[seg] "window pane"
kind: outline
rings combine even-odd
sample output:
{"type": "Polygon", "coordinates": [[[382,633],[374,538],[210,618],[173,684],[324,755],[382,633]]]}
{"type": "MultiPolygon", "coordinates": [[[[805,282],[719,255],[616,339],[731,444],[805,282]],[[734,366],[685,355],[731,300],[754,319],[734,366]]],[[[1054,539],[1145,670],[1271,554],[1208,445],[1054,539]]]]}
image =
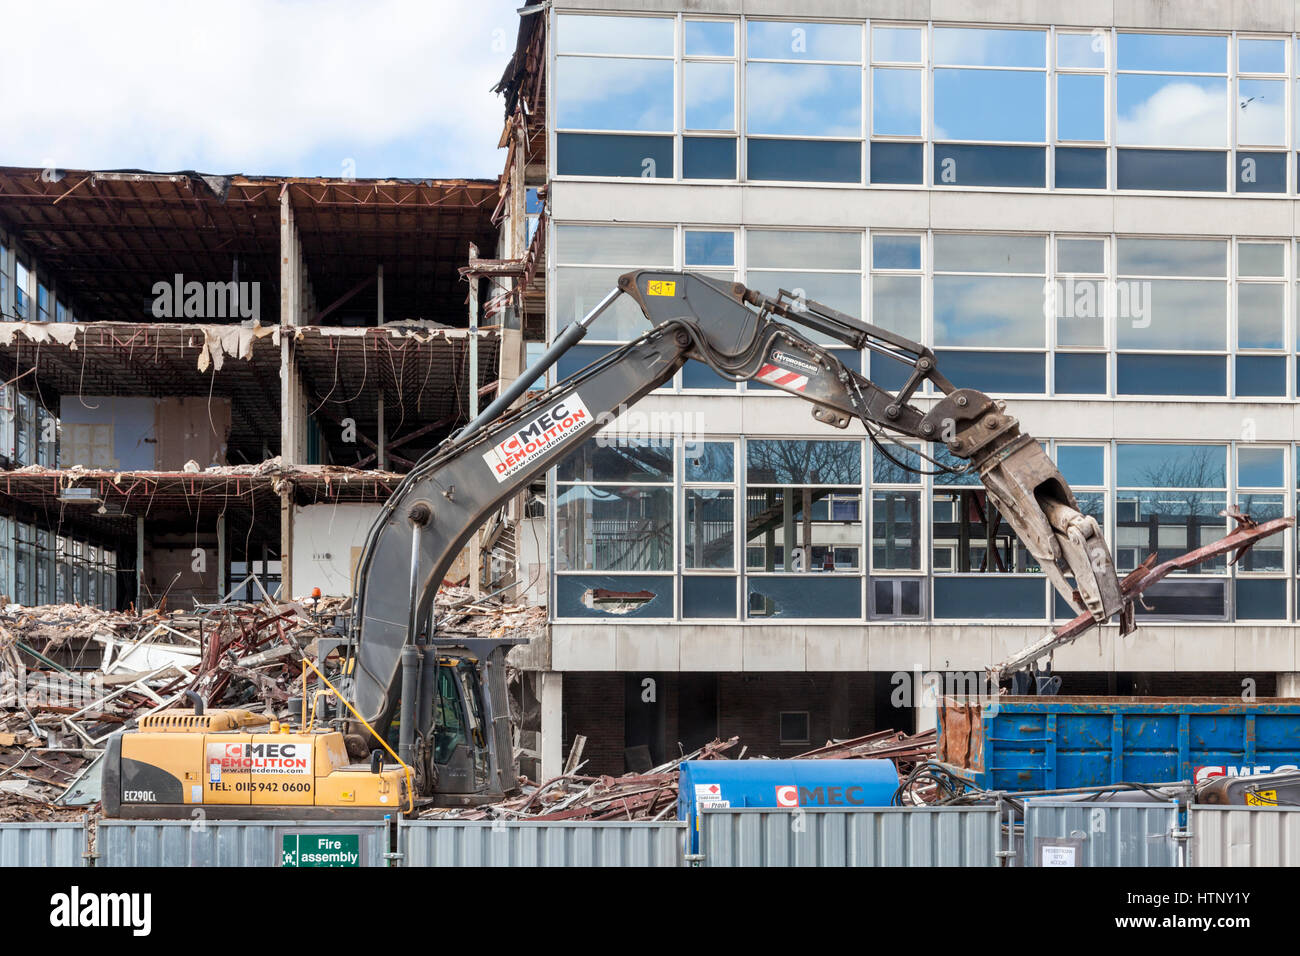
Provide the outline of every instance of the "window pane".
{"type": "Polygon", "coordinates": [[[855,572],[862,567],[861,554],[863,528],[860,490],[855,488],[751,488],[747,493],[746,536],[746,566],[753,571],[781,571],[799,573],[855,572]]]}
{"type": "Polygon", "coordinates": [[[1106,65],[1106,51],[1107,39],[1104,35],[1058,33],[1057,66],[1064,68],[1104,69],[1106,65]]]}
{"type": "Polygon", "coordinates": [[[922,30],[915,28],[887,27],[872,27],[872,59],[881,62],[898,62],[921,63],[922,30]]]}
{"type": "Polygon", "coordinates": [[[861,579],[856,577],[817,577],[748,577],[747,617],[753,619],[789,617],[799,619],[847,618],[852,619],[861,618],[861,579]]]}
{"type": "Polygon", "coordinates": [[[749,179],[759,181],[836,182],[859,183],[862,178],[861,164],[862,159],[860,142],[811,141],[780,139],[751,139],[747,139],[747,175],[749,179]]]}
{"type": "Polygon", "coordinates": [[[1040,578],[1011,578],[991,580],[982,578],[939,576],[934,581],[934,615],[936,619],[1040,620],[1046,617],[1045,588],[1040,578]]]}
{"type": "Polygon", "coordinates": [[[992,394],[1005,394],[1020,393],[1039,394],[1045,392],[1045,355],[1040,352],[1002,352],[992,351],[978,352],[943,350],[937,356],[939,369],[952,381],[962,383],[963,387],[973,388],[992,394]]]}
{"type": "Polygon", "coordinates": [[[735,454],[732,442],[686,441],[683,446],[684,476],[686,482],[732,482],[735,477],[735,454]]]}
{"type": "Polygon", "coordinates": [[[565,264],[611,264],[631,267],[646,266],[672,267],[674,230],[670,228],[616,227],[600,226],[562,225],[557,228],[557,254],[559,261],[565,264]]]}
{"type": "Polygon", "coordinates": [[[872,72],[873,95],[872,132],[879,135],[904,135],[919,136],[921,132],[922,86],[922,71],[910,69],[874,68],[872,72]]]}
{"type": "Polygon", "coordinates": [[[936,185],[1002,186],[1010,187],[1044,188],[1046,175],[1046,151],[1044,147],[943,144],[934,144],[935,165],[934,178],[936,185]]]}
{"type": "Polygon", "coordinates": [[[1262,192],[1267,193],[1286,193],[1287,183],[1287,154],[1280,152],[1249,152],[1239,151],[1236,156],[1237,168],[1237,177],[1236,190],[1240,193],[1262,192]]]}
{"type": "Polygon", "coordinates": [[[1145,190],[1219,192],[1226,190],[1225,154],[1221,152],[1182,150],[1157,150],[1121,149],[1117,152],[1117,188],[1123,190],[1145,190]]]}
{"type": "Polygon", "coordinates": [[[562,618],[606,618],[612,615],[621,618],[671,618],[673,614],[673,577],[660,575],[585,575],[559,575],[556,581],[556,616],[562,618]]]}
{"type": "Polygon", "coordinates": [[[1058,468],[1070,486],[1105,486],[1105,449],[1100,446],[1058,445],[1056,457],[1058,468]]]}
{"type": "Polygon", "coordinates": [[[1285,146],[1285,80],[1246,79],[1238,80],[1237,142],[1243,145],[1285,146]]]}
{"type": "Polygon", "coordinates": [[[682,617],[687,618],[736,618],[737,577],[700,576],[686,576],[681,579],[682,593],[682,617]]]}
{"type": "Polygon", "coordinates": [[[1287,384],[1286,358],[1281,355],[1238,355],[1235,360],[1236,382],[1235,392],[1239,396],[1286,396],[1287,384]]]}
{"type": "MultiPolygon", "coordinates": [[[[877,484],[920,484],[921,476],[917,473],[921,468],[921,459],[916,449],[890,441],[883,441],[880,448],[872,448],[872,483],[877,484]]],[[[928,463],[926,469],[931,467],[928,463]]]]}
{"type": "MultiPolygon", "coordinates": [[[[1274,572],[1285,570],[1284,547],[1285,535],[1275,535],[1260,541],[1243,555],[1238,565],[1239,571],[1274,572]]],[[[1262,523],[1283,517],[1285,513],[1285,495],[1280,493],[1274,494],[1238,494],[1237,507],[1257,522],[1262,523]]]]}
{"type": "Polygon", "coordinates": [[[936,275],[934,279],[934,338],[936,347],[959,346],[1043,347],[1045,343],[1043,304],[1043,283],[1041,279],[1025,277],[989,277],[936,275]]]}
{"type": "Polygon", "coordinates": [[[729,22],[686,20],[685,25],[685,55],[690,56],[733,56],[735,51],[735,28],[733,23],[729,22]]]}
{"type": "Polygon", "coordinates": [[[921,546],[920,491],[875,491],[872,497],[872,555],[873,567],[879,570],[919,570],[921,566],[921,546]]]}
{"type": "Polygon", "coordinates": [[[683,177],[687,179],[735,179],[737,166],[737,140],[733,138],[695,137],[688,136],[683,138],[683,177]]]}
{"type": "Polygon", "coordinates": [[[749,265],[753,268],[771,268],[794,269],[802,268],[835,269],[859,271],[861,267],[861,243],[859,234],[806,231],[750,230],[747,235],[749,265]]]}
{"type": "Polygon", "coordinates": [[[687,230],[685,234],[685,261],[688,266],[729,266],[734,264],[734,234],[729,231],[713,231],[687,230]]]}
{"type": "Polygon", "coordinates": [[[1224,282],[1156,279],[1139,282],[1121,282],[1117,291],[1128,288],[1132,293],[1129,309],[1121,309],[1116,324],[1119,347],[1123,349],[1175,350],[1226,350],[1226,307],[1224,282]]]}
{"type": "Polygon", "coordinates": [[[754,439],[747,442],[747,481],[752,484],[861,484],[861,444],[857,441],[754,439]]]}
{"type": "Polygon", "coordinates": [[[1279,243],[1260,243],[1240,242],[1238,246],[1238,256],[1237,271],[1239,276],[1283,277],[1285,263],[1285,247],[1279,243]]]}
{"type": "Polygon", "coordinates": [[[668,18],[595,16],[561,14],[558,19],[557,51],[561,53],[618,54],[633,54],[673,56],[673,20],[668,18]]]}
{"type": "Polygon", "coordinates": [[[1187,146],[1219,147],[1227,145],[1227,79],[1211,77],[1120,74],[1117,79],[1118,119],[1116,142],[1122,145],[1187,146]]]}
{"type": "Polygon", "coordinates": [[[881,184],[921,184],[923,177],[923,145],[919,143],[896,143],[872,142],[870,150],[870,178],[872,183],[881,184]]]}
{"type": "Polygon", "coordinates": [[[773,59],[838,60],[861,62],[862,29],[858,25],[748,20],[747,25],[747,54],[750,58],[773,59]]]}
{"type": "Polygon", "coordinates": [[[876,269],[921,269],[921,238],[917,236],[897,236],[885,234],[877,234],[872,236],[872,267],[876,269]]]}
{"type": "Polygon", "coordinates": [[[1119,487],[1158,488],[1226,488],[1225,469],[1225,447],[1219,445],[1120,443],[1116,450],[1117,483],[1119,487]]]}
{"type": "MultiPolygon", "coordinates": [[[[557,305],[555,321],[558,330],[583,317],[617,286],[617,279],[626,270],[619,268],[578,268],[562,267],[557,270],[557,305]]],[[[589,337],[595,340],[626,341],[648,330],[649,326],[641,310],[629,296],[621,296],[590,325],[589,337]]],[[[566,353],[557,369],[557,376],[563,377],[567,372],[561,369],[576,370],[572,363],[564,361],[573,353],[566,353]]],[[[593,356],[587,358],[582,365],[594,360],[593,356]]],[[[584,346],[577,346],[572,352],[576,352],[584,346]]]]}
{"type": "Polygon", "coordinates": [[[870,320],[874,325],[918,341],[921,337],[922,281],[921,276],[875,275],[872,279],[872,303],[870,320]]]}
{"type": "Polygon", "coordinates": [[[998,511],[989,501],[983,489],[946,489],[933,492],[932,531],[934,551],[941,554],[935,565],[936,571],[941,567],[960,573],[976,572],[991,573],[1035,572],[1040,570],[1037,560],[1027,550],[998,511]]]}
{"type": "Polygon", "coordinates": [[[670,61],[571,57],[559,57],[556,62],[557,127],[569,129],[658,131],[670,132],[674,129],[673,80],[674,64],[670,61]]]}
{"type": "Polygon", "coordinates": [[[1107,390],[1107,356],[1102,354],[1057,353],[1054,361],[1055,379],[1055,393],[1060,394],[1087,394],[1104,395],[1107,390]]]}
{"type": "Polygon", "coordinates": [[[984,70],[936,69],[934,73],[935,139],[1036,142],[1045,140],[1045,115],[1046,75],[1040,72],[984,70]],[[1017,104],[1015,109],[1007,109],[1009,103],[1017,104]]]}
{"type": "Polygon", "coordinates": [[[1101,274],[1105,272],[1105,241],[1097,239],[1057,239],[1057,272],[1101,274]]]}
{"type": "Polygon", "coordinates": [[[1225,73],[1227,69],[1227,36],[1213,36],[1159,34],[1119,33],[1118,38],[1118,69],[1124,70],[1187,72],[1210,72],[1225,73]]]}
{"type": "MultiPolygon", "coordinates": [[[[1116,565],[1121,573],[1130,571],[1151,553],[1156,553],[1158,562],[1166,561],[1223,537],[1226,532],[1225,518],[1219,515],[1226,503],[1223,492],[1179,490],[1133,492],[1121,490],[1117,494],[1116,565]]],[[[1200,564],[1191,573],[1210,573],[1225,569],[1225,557],[1218,556],[1200,564]]],[[[1173,474],[1173,478],[1195,480],[1196,472],[1173,474]]]]}
{"type": "Polygon", "coordinates": [[[1060,74],[1057,81],[1058,127],[1057,134],[1059,139],[1103,142],[1105,138],[1105,79],[1103,75],[1080,74],[1060,74]]]}
{"type": "Polygon", "coordinates": [[[1107,181],[1107,151],[1103,149],[1057,147],[1054,152],[1055,166],[1055,187],[1059,189],[1105,189],[1107,181]]]}
{"type": "MultiPolygon", "coordinates": [[[[747,67],[747,133],[754,134],[856,137],[861,135],[861,71],[858,67],[846,66],[764,63],[750,63],[747,67]]],[[[671,77],[668,94],[671,99],[671,77]]]]}
{"type": "Polygon", "coordinates": [[[1237,449],[1238,468],[1237,483],[1239,487],[1260,488],[1279,488],[1285,486],[1285,456],[1283,448],[1239,445],[1237,449]]]}
{"type": "Polygon", "coordinates": [[[685,567],[690,570],[703,569],[730,569],[734,567],[735,528],[734,521],[734,491],[725,489],[687,489],[684,494],[683,535],[685,554],[685,567]]]}
{"type": "Polygon", "coordinates": [[[1056,291],[1057,345],[1061,347],[1102,347],[1105,343],[1105,331],[1104,327],[1106,284],[1102,279],[1080,279],[1069,277],[1055,281],[1056,291]]]}
{"type": "Polygon", "coordinates": [[[672,552],[672,489],[657,487],[559,486],[556,493],[557,509],[557,570],[668,571],[674,567],[672,552]]]}
{"type": "Polygon", "coordinates": [[[1226,242],[1217,240],[1146,239],[1119,238],[1118,243],[1118,269],[1122,275],[1226,277],[1226,242]]]}
{"type": "Polygon", "coordinates": [[[650,440],[607,434],[603,434],[584,442],[557,465],[556,474],[557,481],[669,482],[673,480],[673,445],[671,439],[650,440]]]}
{"type": "Polygon", "coordinates": [[[999,66],[1044,67],[1046,63],[1045,33],[1041,31],[937,27],[934,31],[934,63],[970,66],[999,66]]]}
{"type": "Polygon", "coordinates": [[[1045,270],[1045,242],[1043,237],[937,234],[934,238],[935,270],[946,272],[994,272],[1043,274],[1045,270]]]}
{"type": "Polygon", "coordinates": [[[673,138],[669,136],[648,136],[571,133],[559,133],[557,137],[557,170],[560,175],[614,176],[648,178],[671,178],[673,174],[673,138]]]}
{"type": "Polygon", "coordinates": [[[1285,41],[1281,40],[1250,38],[1239,38],[1238,43],[1238,71],[1244,73],[1285,73],[1285,41]]]}
{"type": "Polygon", "coordinates": [[[734,89],[735,68],[729,63],[706,63],[688,62],[683,65],[685,111],[685,128],[700,130],[731,130],[735,128],[734,89]]]}
{"type": "Polygon", "coordinates": [[[1259,348],[1280,349],[1284,347],[1284,288],[1283,284],[1263,283],[1242,283],[1237,287],[1238,303],[1237,315],[1238,331],[1237,344],[1239,348],[1259,348]]]}
{"type": "Polygon", "coordinates": [[[1117,392],[1124,395],[1211,395],[1218,396],[1226,394],[1226,367],[1224,358],[1219,356],[1177,355],[1148,355],[1120,354],[1117,358],[1117,392]]]}

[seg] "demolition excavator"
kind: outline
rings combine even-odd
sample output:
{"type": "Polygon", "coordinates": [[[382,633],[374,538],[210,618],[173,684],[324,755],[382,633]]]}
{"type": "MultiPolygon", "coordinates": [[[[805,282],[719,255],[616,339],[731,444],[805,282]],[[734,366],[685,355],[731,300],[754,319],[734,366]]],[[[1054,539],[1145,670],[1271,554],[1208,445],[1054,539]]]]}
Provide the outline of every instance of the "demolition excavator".
{"type": "Polygon", "coordinates": [[[840,430],[859,420],[880,452],[904,467],[918,453],[939,470],[977,473],[991,501],[1071,606],[1103,623],[1121,610],[1123,600],[1109,550],[1096,519],[1081,512],[1068,484],[1036,439],[1022,432],[1004,404],[976,390],[957,387],[940,372],[931,349],[819,303],[781,291],[775,299],[744,286],[689,272],[639,270],[624,274],[603,301],[560,334],[546,352],[472,421],[415,464],[391,496],[365,538],[350,617],[304,666],[317,673],[323,686],[297,721],[239,710],[170,709],[153,713],[112,739],[103,769],[103,803],[107,816],[188,817],[200,806],[207,815],[245,818],[377,816],[432,805],[470,804],[496,799],[518,787],[507,708],[505,657],[513,640],[467,636],[440,628],[434,597],[457,555],[496,510],[623,410],[666,382],[688,361],[701,362],[724,380],[761,382],[809,401],[813,420],[840,430]],[[634,301],[650,324],[646,332],[513,408],[621,295],[634,301]],[[910,369],[901,388],[892,392],[852,368],[812,336],[882,356],[910,369]],[[909,443],[903,457],[888,447],[895,438],[909,443]],[[325,673],[327,657],[340,662],[333,681],[325,673]],[[943,446],[947,461],[925,452],[943,446]]]}

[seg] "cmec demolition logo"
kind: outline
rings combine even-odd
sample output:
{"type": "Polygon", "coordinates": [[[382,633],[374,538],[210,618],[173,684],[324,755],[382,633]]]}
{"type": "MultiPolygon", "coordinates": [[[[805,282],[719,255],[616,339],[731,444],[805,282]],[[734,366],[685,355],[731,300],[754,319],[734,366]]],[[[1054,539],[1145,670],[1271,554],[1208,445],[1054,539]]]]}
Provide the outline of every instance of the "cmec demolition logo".
{"type": "Polygon", "coordinates": [[[492,449],[482,455],[498,482],[502,482],[561,444],[594,421],[579,393],[575,393],[560,399],[540,414],[496,444],[492,449]]]}
{"type": "Polygon", "coordinates": [[[151,310],[154,317],[164,319],[252,319],[256,324],[260,319],[260,282],[214,282],[185,281],[183,274],[175,274],[171,282],[159,281],[152,286],[153,299],[151,310]]]}
{"type": "Polygon", "coordinates": [[[79,886],[73,885],[69,892],[53,894],[50,899],[51,911],[49,919],[50,925],[56,928],[130,928],[136,937],[148,936],[151,931],[152,898],[150,893],[135,893],[81,892],[79,886]]]}

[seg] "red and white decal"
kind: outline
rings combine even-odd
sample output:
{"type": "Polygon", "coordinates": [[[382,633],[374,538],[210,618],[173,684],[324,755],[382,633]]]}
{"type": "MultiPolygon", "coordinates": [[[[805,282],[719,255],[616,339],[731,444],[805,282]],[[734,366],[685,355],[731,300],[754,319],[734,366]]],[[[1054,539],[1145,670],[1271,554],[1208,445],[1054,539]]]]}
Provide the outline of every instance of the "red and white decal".
{"type": "Polygon", "coordinates": [[[775,789],[776,801],[776,806],[784,808],[799,806],[799,801],[798,788],[794,785],[777,785],[775,789]]]}
{"type": "Polygon", "coordinates": [[[577,392],[558,400],[551,407],[511,434],[482,456],[498,482],[503,482],[512,475],[527,467],[538,458],[555,448],[594,420],[577,392]]]}
{"type": "Polygon", "coordinates": [[[219,782],[224,774],[238,773],[298,775],[311,775],[313,771],[313,748],[310,742],[276,742],[272,740],[264,742],[235,742],[225,743],[207,742],[206,747],[206,759],[208,764],[210,781],[219,782]]]}
{"type": "Polygon", "coordinates": [[[759,368],[756,378],[769,384],[794,391],[804,392],[809,381],[809,376],[790,371],[771,363],[766,363],[759,368]]]}
{"type": "Polygon", "coordinates": [[[1199,784],[1217,777],[1244,777],[1295,771],[1297,766],[1289,764],[1275,766],[1265,765],[1206,765],[1194,767],[1194,783],[1199,784]]]}

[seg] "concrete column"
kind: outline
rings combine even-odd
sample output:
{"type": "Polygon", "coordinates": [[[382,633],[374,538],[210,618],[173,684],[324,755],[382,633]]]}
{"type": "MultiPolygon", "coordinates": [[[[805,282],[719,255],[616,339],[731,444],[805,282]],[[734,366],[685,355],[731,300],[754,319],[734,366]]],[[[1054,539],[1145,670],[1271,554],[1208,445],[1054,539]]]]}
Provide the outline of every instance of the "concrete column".
{"type": "Polygon", "coordinates": [[[1275,694],[1279,697],[1300,698],[1300,672],[1280,672],[1276,675],[1277,683],[1275,694]]]}
{"type": "Polygon", "coordinates": [[[138,614],[144,608],[144,592],[143,571],[145,546],[144,527],[144,517],[139,515],[136,518],[136,610],[138,614]]]}
{"type": "Polygon", "coordinates": [[[384,286],[383,265],[379,264],[377,268],[377,326],[383,324],[385,320],[384,293],[384,286]]]}
{"type": "Polygon", "coordinates": [[[562,773],[564,757],[563,746],[562,692],[563,676],[561,672],[546,671],[541,673],[540,709],[541,713],[541,758],[540,783],[558,776],[562,773]]]}
{"type": "MultiPolygon", "coordinates": [[[[468,380],[468,392],[469,416],[472,421],[479,415],[478,386],[478,320],[479,302],[478,298],[479,280],[477,276],[471,273],[469,277],[468,314],[468,327],[469,331],[468,346],[469,359],[468,380]]],[[[469,247],[469,260],[472,265],[478,258],[478,247],[471,243],[469,247]]]]}
{"type": "Polygon", "coordinates": [[[227,569],[227,552],[226,517],[223,512],[217,516],[217,550],[218,572],[218,599],[224,599],[228,592],[227,569]]]}

